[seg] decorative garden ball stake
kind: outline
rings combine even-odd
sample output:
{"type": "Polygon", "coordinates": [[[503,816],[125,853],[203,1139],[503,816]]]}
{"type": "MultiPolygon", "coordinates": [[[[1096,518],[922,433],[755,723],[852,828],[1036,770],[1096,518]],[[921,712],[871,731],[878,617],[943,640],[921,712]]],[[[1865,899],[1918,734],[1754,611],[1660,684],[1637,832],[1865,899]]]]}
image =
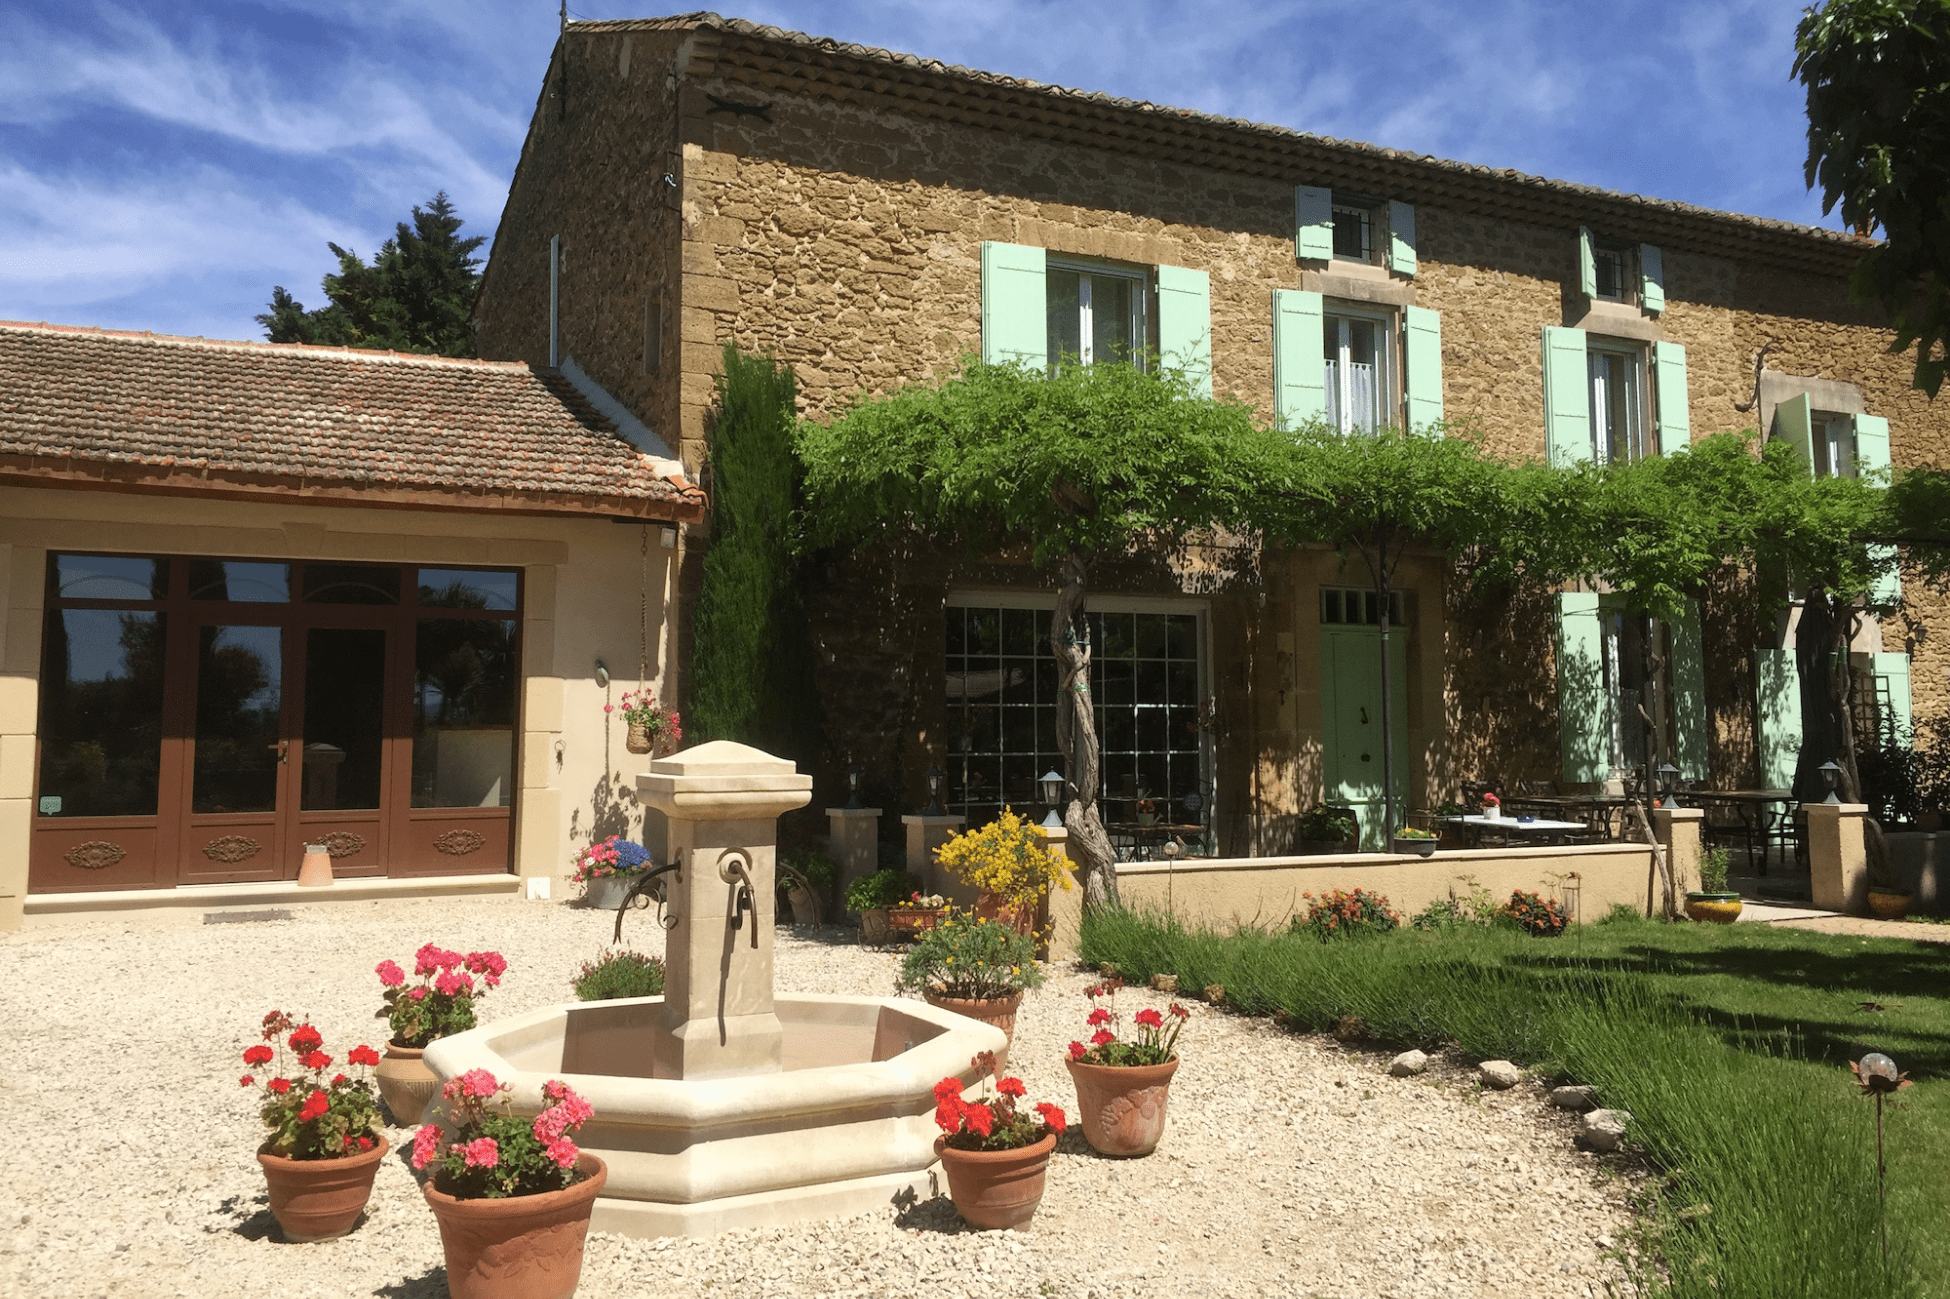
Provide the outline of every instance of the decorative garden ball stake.
{"type": "Polygon", "coordinates": [[[1883,1152],[1883,1100],[1885,1096],[1909,1088],[1911,1081],[1906,1073],[1899,1073],[1894,1060],[1882,1053],[1871,1052],[1849,1066],[1863,1092],[1874,1095],[1876,1102],[1876,1142],[1883,1259],[1887,1261],[1886,1192],[1886,1169],[1883,1152]]]}

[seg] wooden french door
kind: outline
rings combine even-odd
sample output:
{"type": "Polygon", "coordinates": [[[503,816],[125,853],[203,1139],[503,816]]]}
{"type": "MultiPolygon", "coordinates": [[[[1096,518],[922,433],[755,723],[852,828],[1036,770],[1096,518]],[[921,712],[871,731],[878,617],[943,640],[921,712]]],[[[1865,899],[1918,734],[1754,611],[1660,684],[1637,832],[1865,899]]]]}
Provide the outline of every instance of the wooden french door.
{"type": "Polygon", "coordinates": [[[388,714],[398,710],[395,632],[387,627],[335,610],[305,618],[256,623],[226,618],[200,620],[184,629],[180,646],[195,666],[177,743],[182,745],[177,877],[183,883],[295,879],[306,843],[323,843],[332,855],[335,876],[383,874],[387,825],[381,808],[399,804],[400,741],[386,735],[388,714]]]}

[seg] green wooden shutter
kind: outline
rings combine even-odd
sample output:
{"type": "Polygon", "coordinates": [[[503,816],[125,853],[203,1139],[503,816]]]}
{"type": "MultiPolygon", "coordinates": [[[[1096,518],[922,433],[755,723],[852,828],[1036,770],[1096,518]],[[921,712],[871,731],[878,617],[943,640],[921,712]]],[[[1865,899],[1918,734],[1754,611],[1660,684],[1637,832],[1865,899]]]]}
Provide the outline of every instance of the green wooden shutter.
{"type": "Polygon", "coordinates": [[[1876,682],[1878,707],[1882,736],[1901,742],[1913,736],[1910,657],[1901,652],[1880,652],[1871,655],[1871,668],[1876,682]]]}
{"type": "Polygon", "coordinates": [[[1330,189],[1306,186],[1295,186],[1296,256],[1299,260],[1330,260],[1332,256],[1332,198],[1330,189]]]}
{"type": "Polygon", "coordinates": [[[1290,429],[1325,416],[1323,299],[1320,293],[1292,290],[1275,290],[1273,331],[1276,413],[1282,425],[1290,429]]]}
{"type": "Polygon", "coordinates": [[[1803,463],[1812,475],[1814,464],[1812,407],[1809,396],[1804,393],[1778,404],[1775,415],[1775,435],[1781,440],[1786,441],[1800,452],[1803,463]]]}
{"type": "Polygon", "coordinates": [[[1602,630],[1597,593],[1564,592],[1557,595],[1557,691],[1560,723],[1563,780],[1578,783],[1596,783],[1610,776],[1610,724],[1604,680],[1602,630]]]}
{"type": "Polygon", "coordinates": [[[1661,314],[1665,308],[1662,253],[1658,247],[1650,244],[1641,244],[1639,249],[1640,277],[1640,303],[1643,310],[1651,314],[1661,314]]]}
{"type": "Polygon", "coordinates": [[[1597,286],[1595,255],[1592,234],[1588,227],[1580,227],[1578,234],[1579,246],[1579,256],[1580,292],[1587,298],[1595,298],[1597,286]]]}
{"type": "Polygon", "coordinates": [[[1393,273],[1411,277],[1416,274],[1417,266],[1415,214],[1413,205],[1391,200],[1387,206],[1390,237],[1389,266],[1393,273]]]}
{"type": "Polygon", "coordinates": [[[1589,375],[1585,334],[1580,329],[1547,325],[1543,330],[1544,389],[1548,459],[1553,466],[1566,467],[1593,459],[1590,417],[1589,375]]]}
{"type": "Polygon", "coordinates": [[[1792,788],[1802,740],[1799,682],[1794,650],[1761,648],[1756,655],[1757,677],[1757,715],[1759,735],[1758,774],[1762,789],[1792,788]]]}
{"type": "Polygon", "coordinates": [[[1407,418],[1410,431],[1427,432],[1443,418],[1440,318],[1435,310],[1410,305],[1404,309],[1404,348],[1406,367],[1407,418]]]}
{"type": "Polygon", "coordinates": [[[1675,723],[1676,749],[1675,763],[1683,779],[1696,780],[1705,779],[1708,773],[1708,720],[1704,679],[1703,640],[1699,611],[1696,603],[1688,601],[1684,615],[1670,624],[1672,649],[1671,698],[1675,723]]]}
{"type": "Polygon", "coordinates": [[[1209,398],[1212,392],[1212,365],[1209,296],[1209,274],[1205,271],[1160,265],[1157,270],[1159,342],[1160,359],[1164,366],[1182,369],[1198,391],[1209,398]]]}
{"type": "Polygon", "coordinates": [[[1661,455],[1671,455],[1690,446],[1690,428],[1686,357],[1683,345],[1662,340],[1654,343],[1653,351],[1657,385],[1657,411],[1659,443],[1661,455]]]}
{"type": "MultiPolygon", "coordinates": [[[[1859,414],[1854,417],[1854,458],[1857,476],[1866,477],[1878,472],[1886,473],[1891,469],[1889,423],[1885,417],[1859,414]]],[[[1901,577],[1892,565],[1870,593],[1872,604],[1891,608],[1902,601],[1901,577]]],[[[1869,547],[1878,558],[1894,558],[1895,547],[1884,544],[1869,547]]]]}
{"type": "Polygon", "coordinates": [[[998,364],[1020,361],[1040,370],[1048,365],[1048,336],[1045,249],[990,241],[981,245],[982,295],[982,356],[985,363],[998,364]]]}

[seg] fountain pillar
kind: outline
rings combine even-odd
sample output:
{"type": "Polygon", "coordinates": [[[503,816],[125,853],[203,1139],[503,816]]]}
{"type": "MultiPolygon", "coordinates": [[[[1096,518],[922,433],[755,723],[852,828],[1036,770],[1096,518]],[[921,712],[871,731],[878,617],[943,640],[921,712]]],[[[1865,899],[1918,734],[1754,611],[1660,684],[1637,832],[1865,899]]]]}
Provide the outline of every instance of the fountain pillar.
{"type": "Polygon", "coordinates": [[[793,763],[737,743],[717,740],[655,761],[638,780],[639,801],[662,812],[668,821],[668,852],[684,862],[668,887],[666,911],[675,923],[666,934],[666,985],[661,1015],[651,1034],[655,1078],[703,1079],[779,1072],[783,1066],[783,1031],[774,1005],[773,942],[776,818],[811,801],[812,777],[798,774],[793,763]]]}

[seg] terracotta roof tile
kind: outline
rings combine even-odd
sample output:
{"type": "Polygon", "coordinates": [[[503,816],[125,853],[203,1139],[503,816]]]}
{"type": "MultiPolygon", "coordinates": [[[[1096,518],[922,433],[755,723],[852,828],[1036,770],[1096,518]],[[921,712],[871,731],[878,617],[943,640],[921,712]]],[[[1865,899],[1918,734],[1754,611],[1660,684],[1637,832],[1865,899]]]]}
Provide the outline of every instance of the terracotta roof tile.
{"type": "Polygon", "coordinates": [[[0,462],[30,472],[59,465],[121,473],[137,467],[196,471],[269,485],[399,491],[492,499],[528,508],[602,512],[606,504],[631,515],[696,518],[704,497],[666,462],[642,455],[561,376],[517,362],[462,360],[356,349],[212,340],[0,321],[0,462]]]}

